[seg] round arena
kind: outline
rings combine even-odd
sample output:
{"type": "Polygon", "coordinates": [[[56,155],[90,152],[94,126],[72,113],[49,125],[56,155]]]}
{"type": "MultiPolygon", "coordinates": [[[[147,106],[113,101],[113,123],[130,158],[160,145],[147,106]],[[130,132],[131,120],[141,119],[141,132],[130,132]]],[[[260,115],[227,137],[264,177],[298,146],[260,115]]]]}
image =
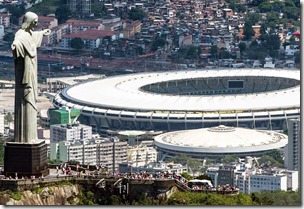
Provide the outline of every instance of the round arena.
{"type": "Polygon", "coordinates": [[[201,159],[206,157],[211,158],[221,157],[227,155],[234,155],[239,157],[252,156],[260,156],[269,150],[283,148],[288,142],[288,138],[286,135],[278,133],[274,131],[260,130],[256,130],[244,128],[227,127],[227,126],[220,125],[215,127],[169,132],[159,135],[155,137],[154,144],[163,159],[176,156],[182,153],[186,154],[188,156],[201,159]]]}
{"type": "Polygon", "coordinates": [[[229,69],[209,70],[175,71],[129,74],[90,81],[68,87],[56,95],[52,104],[57,108],[64,106],[81,110],[81,122],[92,126],[95,131],[99,132],[104,129],[125,130],[158,130],[169,131],[211,127],[222,125],[237,127],[243,127],[259,129],[276,130],[286,129],[287,119],[299,117],[300,113],[300,70],[277,69],[273,70],[262,68],[260,69],[229,69]]]}

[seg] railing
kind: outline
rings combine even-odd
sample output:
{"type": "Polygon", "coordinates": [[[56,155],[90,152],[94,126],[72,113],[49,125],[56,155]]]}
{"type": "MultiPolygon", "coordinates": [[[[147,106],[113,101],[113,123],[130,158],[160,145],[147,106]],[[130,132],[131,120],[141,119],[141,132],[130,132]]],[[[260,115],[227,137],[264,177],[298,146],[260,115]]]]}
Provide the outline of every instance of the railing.
{"type": "Polygon", "coordinates": [[[176,186],[184,191],[191,191],[191,188],[186,185],[182,183],[178,180],[175,180],[176,186]]]}

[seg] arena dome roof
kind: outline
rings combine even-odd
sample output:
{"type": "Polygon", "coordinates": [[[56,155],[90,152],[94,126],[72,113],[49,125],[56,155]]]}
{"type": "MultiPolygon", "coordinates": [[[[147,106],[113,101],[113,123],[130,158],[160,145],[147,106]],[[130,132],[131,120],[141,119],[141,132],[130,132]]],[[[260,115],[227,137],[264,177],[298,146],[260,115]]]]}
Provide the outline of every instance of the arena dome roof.
{"type": "Polygon", "coordinates": [[[228,154],[231,153],[253,152],[266,151],[272,149],[277,149],[285,146],[288,142],[288,138],[286,135],[271,131],[249,129],[245,128],[231,127],[221,125],[215,127],[169,132],[156,136],[154,142],[157,147],[178,152],[191,152],[228,154]]]}

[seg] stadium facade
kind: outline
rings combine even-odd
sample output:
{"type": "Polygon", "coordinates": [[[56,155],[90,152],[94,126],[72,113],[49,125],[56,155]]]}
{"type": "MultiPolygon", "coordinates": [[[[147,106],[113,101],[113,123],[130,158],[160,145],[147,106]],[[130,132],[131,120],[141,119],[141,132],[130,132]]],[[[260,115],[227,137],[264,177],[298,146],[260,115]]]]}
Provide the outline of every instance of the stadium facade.
{"type": "Polygon", "coordinates": [[[64,106],[80,110],[82,122],[93,127],[96,132],[106,129],[127,130],[157,130],[170,131],[212,127],[220,125],[270,130],[279,130],[287,128],[287,119],[296,118],[300,115],[300,70],[277,69],[273,70],[263,68],[259,69],[228,69],[210,70],[174,71],[132,74],[98,79],[74,85],[66,88],[55,96],[52,104],[57,108],[64,106]]]}

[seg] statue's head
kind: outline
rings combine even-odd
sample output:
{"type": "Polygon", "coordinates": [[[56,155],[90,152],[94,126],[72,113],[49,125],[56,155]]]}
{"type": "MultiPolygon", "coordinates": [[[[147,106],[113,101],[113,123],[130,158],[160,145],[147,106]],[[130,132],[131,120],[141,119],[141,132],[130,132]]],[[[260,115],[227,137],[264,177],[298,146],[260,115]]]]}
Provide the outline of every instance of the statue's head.
{"type": "Polygon", "coordinates": [[[23,18],[23,22],[21,26],[22,29],[31,29],[36,26],[37,26],[38,21],[38,17],[35,13],[31,12],[26,12],[23,18]]]}

